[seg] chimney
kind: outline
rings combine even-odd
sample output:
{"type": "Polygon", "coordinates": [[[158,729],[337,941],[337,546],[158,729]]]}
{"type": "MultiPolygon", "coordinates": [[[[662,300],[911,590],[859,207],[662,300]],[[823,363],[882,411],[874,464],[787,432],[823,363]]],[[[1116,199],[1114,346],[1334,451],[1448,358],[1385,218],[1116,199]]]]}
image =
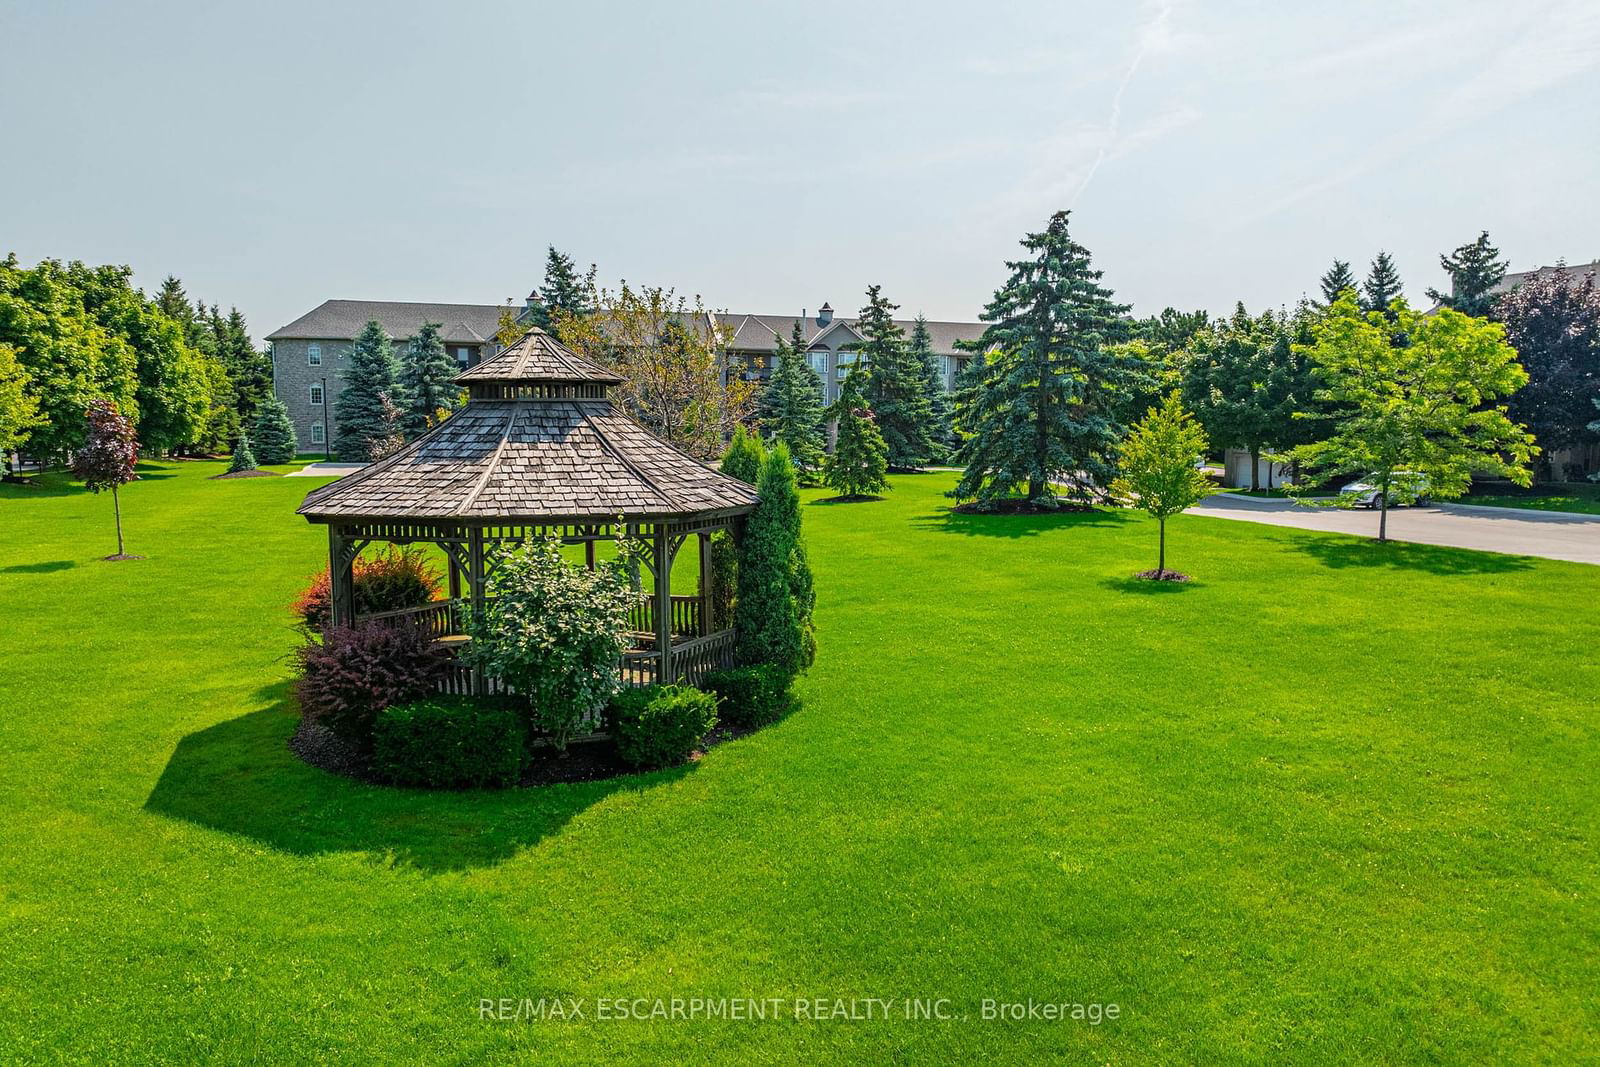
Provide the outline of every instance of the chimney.
{"type": "Polygon", "coordinates": [[[825,302],[819,310],[817,318],[817,325],[820,327],[826,327],[831,323],[833,316],[833,310],[830,304],[825,302]]]}

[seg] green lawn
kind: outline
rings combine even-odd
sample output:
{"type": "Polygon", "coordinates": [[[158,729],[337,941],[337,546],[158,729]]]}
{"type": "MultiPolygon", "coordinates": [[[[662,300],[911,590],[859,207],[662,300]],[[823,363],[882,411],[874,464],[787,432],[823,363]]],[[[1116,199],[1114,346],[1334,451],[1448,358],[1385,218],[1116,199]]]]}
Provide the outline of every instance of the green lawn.
{"type": "Polygon", "coordinates": [[[156,465],[123,495],[130,550],[150,559],[111,565],[110,501],[59,485],[0,489],[0,801],[0,1060],[470,1062],[489,1060],[933,1061],[1388,1060],[1577,1062],[1600,1057],[1600,758],[1599,568],[1343,538],[1185,515],[1170,523],[1170,560],[1198,581],[1157,587],[1125,578],[1154,563],[1155,525],[1125,514],[987,518],[947,514],[948,474],[902,477],[882,503],[806,507],[822,654],[791,717],[683,769],[614,782],[494,794],[411,794],[355,784],[302,766],[288,753],[289,599],[321,562],[326,538],[292,513],[313,479],[206,480],[222,463],[156,465]],[[871,1021],[597,1021],[594,997],[948,998],[950,1019],[871,1021]],[[982,1000],[1116,1002],[1116,1022],[983,1021],[982,1000]],[[586,997],[584,1021],[482,1022],[481,998],[586,997]]]}
{"type": "Polygon", "coordinates": [[[1485,492],[1474,492],[1460,502],[1469,504],[1577,513],[1600,514],[1600,483],[1577,482],[1548,485],[1536,485],[1526,490],[1513,486],[1497,486],[1485,492]]]}

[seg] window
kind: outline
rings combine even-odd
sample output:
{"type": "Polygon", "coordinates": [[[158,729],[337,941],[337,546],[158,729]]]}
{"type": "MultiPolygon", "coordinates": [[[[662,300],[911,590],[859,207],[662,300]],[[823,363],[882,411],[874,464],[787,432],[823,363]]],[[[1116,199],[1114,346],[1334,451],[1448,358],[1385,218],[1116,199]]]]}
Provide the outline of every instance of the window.
{"type": "Polygon", "coordinates": [[[465,346],[457,346],[454,351],[455,359],[460,368],[465,369],[469,367],[471,363],[471,351],[469,347],[465,346]]]}
{"type": "Polygon", "coordinates": [[[324,403],[324,395],[322,383],[312,383],[309,387],[309,401],[312,406],[322,406],[324,403]]]}
{"type": "Polygon", "coordinates": [[[827,373],[827,352],[819,352],[809,353],[807,357],[811,369],[819,375],[825,378],[827,373]]]}
{"type": "Polygon", "coordinates": [[[307,357],[308,365],[313,366],[320,366],[322,362],[322,358],[321,347],[319,343],[313,342],[307,345],[307,357]]]}
{"type": "Polygon", "coordinates": [[[311,426],[311,438],[313,444],[325,444],[325,431],[323,422],[314,422],[311,426]]]}

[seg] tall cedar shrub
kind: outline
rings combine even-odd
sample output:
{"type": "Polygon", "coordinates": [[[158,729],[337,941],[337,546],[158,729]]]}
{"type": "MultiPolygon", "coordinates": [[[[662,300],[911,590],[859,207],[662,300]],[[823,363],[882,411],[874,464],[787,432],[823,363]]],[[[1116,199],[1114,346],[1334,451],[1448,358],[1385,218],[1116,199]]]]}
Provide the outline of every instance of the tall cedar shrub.
{"type": "Polygon", "coordinates": [[[120,515],[119,487],[137,479],[136,466],[139,454],[139,447],[133,421],[119,413],[115,403],[98,399],[91,404],[86,414],[88,429],[84,445],[73,455],[72,471],[95,495],[108,488],[112,493],[117,539],[117,554],[106,559],[118,560],[126,558],[120,515]]]}
{"type": "Polygon", "coordinates": [[[991,507],[1021,486],[1033,506],[1055,507],[1054,480],[1071,478],[1069,494],[1086,502],[1115,475],[1115,450],[1125,431],[1117,418],[1117,400],[1142,375],[1143,365],[1121,344],[1130,330],[1126,310],[1100,282],[1103,273],[1091,267],[1090,251],[1070,237],[1067,210],[1053,214],[1044,232],[1028,234],[1020,241],[1028,257],[1006,264],[1012,273],[980,316],[988,325],[979,341],[964,346],[985,354],[979,379],[958,397],[958,420],[967,436],[957,460],[966,470],[951,496],[991,507]]]}
{"type": "Polygon", "coordinates": [[[767,455],[757,487],[760,501],[748,520],[738,564],[738,590],[735,604],[736,656],[742,664],[773,664],[792,676],[803,667],[803,638],[791,584],[791,568],[795,545],[798,499],[795,472],[786,447],[780,443],[767,455]]]}
{"type": "Polygon", "coordinates": [[[372,442],[389,439],[398,429],[394,424],[397,367],[388,333],[374,319],[364,326],[347,354],[345,384],[334,404],[336,427],[334,450],[341,462],[365,462],[371,459],[372,442]]]}
{"type": "Polygon", "coordinates": [[[643,769],[666,767],[681,763],[693,753],[717,722],[717,698],[711,694],[686,686],[652,686],[626,689],[616,694],[606,707],[605,722],[619,756],[625,763],[643,769]]]}
{"type": "MultiPolygon", "coordinates": [[[[389,546],[374,556],[356,559],[352,567],[355,611],[362,616],[423,606],[438,598],[442,578],[422,549],[389,546]]],[[[291,607],[308,631],[319,634],[327,625],[331,614],[331,584],[328,571],[324,569],[301,594],[291,607]]]]}
{"type": "Polygon", "coordinates": [[[887,446],[860,391],[859,370],[853,370],[843,385],[840,396],[828,412],[836,421],[836,436],[834,450],[826,459],[823,474],[823,483],[848,499],[864,498],[890,489],[887,479],[888,455],[887,446]]]}
{"type": "Polygon", "coordinates": [[[293,461],[298,451],[298,444],[293,425],[286,407],[274,393],[268,393],[259,401],[252,437],[252,441],[258,462],[266,465],[285,464],[293,461]]]}
{"type": "MultiPolygon", "coordinates": [[[[729,628],[733,625],[737,588],[738,552],[733,535],[724,529],[714,534],[712,539],[710,584],[712,625],[713,631],[729,628]]],[[[735,431],[722,459],[720,468],[723,473],[755,486],[766,454],[760,439],[740,426],[735,431]]]]}
{"type": "Polygon", "coordinates": [[[379,713],[374,721],[373,766],[379,777],[396,785],[425,788],[501,788],[516,785],[521,768],[524,729],[512,708],[467,696],[437,696],[410,703],[392,706],[379,713]]]}
{"type": "Polygon", "coordinates": [[[319,642],[309,638],[295,653],[301,676],[294,685],[303,716],[364,751],[370,751],[375,716],[389,706],[420,700],[433,694],[452,654],[423,627],[401,623],[367,621],[353,626],[338,626],[327,629],[319,642]]]}

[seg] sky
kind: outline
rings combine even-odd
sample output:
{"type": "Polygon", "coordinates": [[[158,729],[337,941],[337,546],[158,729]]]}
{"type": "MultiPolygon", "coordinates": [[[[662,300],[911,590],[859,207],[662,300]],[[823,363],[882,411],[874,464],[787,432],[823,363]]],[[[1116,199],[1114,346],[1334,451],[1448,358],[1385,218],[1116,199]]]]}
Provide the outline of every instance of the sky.
{"type": "Polygon", "coordinates": [[[874,282],[909,315],[975,320],[1026,233],[1063,207],[1110,287],[1141,316],[1163,309],[1290,306],[1338,256],[1364,268],[1380,248],[1394,255],[1413,303],[1446,283],[1437,256],[1487,230],[1515,269],[1600,258],[1600,4],[1594,0],[1308,3],[1251,2],[725,3],[103,3],[0,0],[0,254],[129,264],[148,290],[173,273],[200,299],[242,309],[258,338],[330,298],[502,303],[538,285],[548,244],[598,267],[601,281],[663,285],[733,312],[855,311],[874,282]]]}

